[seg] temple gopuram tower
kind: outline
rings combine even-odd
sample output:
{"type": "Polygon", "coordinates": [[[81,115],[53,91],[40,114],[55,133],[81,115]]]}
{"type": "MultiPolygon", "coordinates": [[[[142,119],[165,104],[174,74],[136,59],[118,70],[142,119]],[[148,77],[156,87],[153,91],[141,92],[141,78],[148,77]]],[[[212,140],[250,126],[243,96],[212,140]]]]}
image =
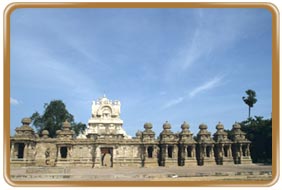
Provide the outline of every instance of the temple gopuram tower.
{"type": "Polygon", "coordinates": [[[251,164],[252,162],[250,155],[250,143],[251,143],[245,136],[247,135],[241,129],[241,128],[240,124],[236,122],[233,126],[232,130],[231,131],[231,136],[233,143],[232,148],[232,152],[235,165],[236,164],[251,164]]]}
{"type": "Polygon", "coordinates": [[[193,138],[193,134],[189,129],[190,127],[188,123],[184,122],[181,126],[182,131],[179,134],[179,150],[178,157],[179,157],[178,161],[178,165],[181,166],[193,166],[197,165],[196,154],[196,142],[193,138]]]}
{"type": "Polygon", "coordinates": [[[123,138],[127,139],[130,138],[122,127],[124,121],[120,119],[120,105],[121,107],[120,101],[117,100],[113,101],[109,100],[104,94],[104,97],[97,100],[98,101],[93,101],[92,106],[92,112],[91,117],[88,122],[88,127],[86,131],[86,134],[87,138],[97,139],[98,138],[103,138],[107,139],[111,138],[123,138]]]}
{"type": "Polygon", "coordinates": [[[216,162],[218,165],[226,165],[233,164],[232,152],[231,147],[232,143],[230,139],[228,139],[228,135],[227,132],[224,131],[224,126],[223,124],[219,122],[216,126],[217,131],[214,135],[215,147],[214,149],[216,162]]]}
{"type": "Polygon", "coordinates": [[[207,131],[207,125],[203,124],[202,123],[199,127],[200,130],[197,135],[197,155],[198,165],[213,165],[215,164],[214,153],[213,148],[214,150],[214,141],[211,137],[211,133],[207,131]]]}

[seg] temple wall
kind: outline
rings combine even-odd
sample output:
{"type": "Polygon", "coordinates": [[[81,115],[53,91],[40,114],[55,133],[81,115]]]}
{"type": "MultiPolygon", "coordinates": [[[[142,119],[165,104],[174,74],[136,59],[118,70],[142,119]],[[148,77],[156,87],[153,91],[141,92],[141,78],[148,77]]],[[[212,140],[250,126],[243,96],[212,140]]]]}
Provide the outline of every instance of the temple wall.
{"type": "Polygon", "coordinates": [[[72,157],[70,158],[77,160],[92,159],[92,153],[93,147],[90,145],[74,145],[72,150],[72,157]]]}
{"type": "Polygon", "coordinates": [[[163,130],[157,139],[151,123],[144,123],[144,132],[138,131],[135,137],[128,136],[122,127],[123,122],[120,118],[120,101],[110,101],[105,96],[92,104],[92,115],[88,123],[88,127],[85,134],[77,137],[71,128],[71,124],[67,121],[63,122],[61,130],[56,130],[56,138],[49,138],[49,130],[43,130],[40,134],[36,134],[33,129],[28,125],[32,122],[30,118],[23,118],[21,127],[16,128],[16,134],[11,139],[11,166],[52,166],[75,167],[114,167],[133,166],[137,167],[166,166],[184,166],[199,165],[248,164],[252,163],[250,155],[250,146],[251,142],[245,138],[246,133],[243,132],[239,123],[233,124],[231,139],[228,139],[228,135],[224,130],[224,126],[219,122],[216,127],[217,131],[213,136],[207,129],[207,125],[203,124],[199,126],[199,131],[194,141],[193,133],[189,130],[190,126],[185,121],[181,126],[182,131],[178,133],[171,132],[171,125],[166,121],[163,126],[163,130]]]}
{"type": "Polygon", "coordinates": [[[138,145],[121,145],[123,146],[119,146],[115,149],[114,150],[113,161],[114,167],[125,166],[141,166],[141,162],[140,153],[139,149],[140,149],[138,145]]]}
{"type": "Polygon", "coordinates": [[[43,166],[47,165],[54,166],[55,164],[56,157],[57,151],[56,144],[53,144],[55,143],[51,141],[47,142],[42,141],[42,142],[36,144],[35,164],[38,166],[43,166]],[[45,154],[48,148],[49,148],[50,151],[49,155],[49,159],[48,157],[47,159],[45,154]]]}

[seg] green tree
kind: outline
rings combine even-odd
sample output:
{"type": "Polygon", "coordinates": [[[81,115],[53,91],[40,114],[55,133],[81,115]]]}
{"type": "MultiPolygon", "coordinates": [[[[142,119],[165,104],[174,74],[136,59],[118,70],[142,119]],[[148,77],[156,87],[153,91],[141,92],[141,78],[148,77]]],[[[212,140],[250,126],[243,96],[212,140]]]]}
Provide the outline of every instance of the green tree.
{"type": "MultiPolygon", "coordinates": [[[[246,133],[246,138],[251,141],[250,149],[251,155],[251,157],[254,163],[271,163],[272,161],[272,119],[265,119],[261,116],[256,116],[253,118],[248,118],[247,120],[240,122],[241,128],[242,131],[246,133]]],[[[228,138],[231,139],[232,131],[227,129],[228,130],[224,130],[228,133],[228,138]]]]}
{"type": "Polygon", "coordinates": [[[242,131],[246,132],[246,138],[250,140],[252,142],[250,147],[251,155],[253,162],[257,163],[260,162],[267,163],[271,163],[272,159],[272,119],[262,119],[264,118],[260,116],[256,116],[253,118],[249,118],[245,121],[243,121],[240,123],[242,131]]]}
{"type": "Polygon", "coordinates": [[[77,136],[80,132],[82,132],[86,129],[86,125],[82,123],[76,123],[75,124],[73,115],[68,112],[64,103],[60,100],[54,100],[49,103],[49,104],[45,103],[44,106],[44,111],[43,115],[41,115],[37,112],[33,113],[31,117],[32,121],[32,125],[36,127],[38,134],[39,132],[40,135],[43,130],[48,130],[49,132],[50,137],[52,137],[52,138],[56,136],[56,131],[62,129],[62,123],[67,120],[67,121],[71,123],[71,127],[74,131],[77,136]]]}
{"type": "Polygon", "coordinates": [[[256,96],[256,92],[254,90],[248,89],[249,90],[245,91],[248,96],[246,97],[242,97],[243,101],[248,105],[249,109],[249,119],[251,114],[251,109],[257,101],[256,96]]]}

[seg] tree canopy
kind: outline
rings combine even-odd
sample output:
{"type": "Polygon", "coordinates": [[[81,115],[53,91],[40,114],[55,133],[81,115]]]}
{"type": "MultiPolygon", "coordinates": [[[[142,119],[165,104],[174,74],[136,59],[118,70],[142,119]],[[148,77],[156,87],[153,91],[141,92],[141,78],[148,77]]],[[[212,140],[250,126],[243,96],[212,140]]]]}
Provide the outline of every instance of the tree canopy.
{"type": "MultiPolygon", "coordinates": [[[[254,163],[271,163],[272,161],[272,118],[268,119],[265,119],[261,116],[256,116],[253,118],[251,117],[244,121],[240,122],[241,128],[242,131],[246,133],[246,138],[251,141],[250,149],[251,155],[251,157],[254,163]]],[[[231,130],[225,130],[228,134],[228,138],[232,139],[231,138],[232,133],[231,130]]]]}
{"type": "Polygon", "coordinates": [[[49,136],[51,137],[55,137],[56,135],[56,131],[62,129],[62,123],[67,120],[67,121],[71,123],[71,129],[74,130],[75,134],[77,135],[82,132],[86,129],[86,125],[80,122],[76,123],[72,114],[70,114],[66,108],[65,104],[60,100],[54,100],[49,103],[50,104],[46,103],[44,105],[44,111],[43,115],[41,115],[37,112],[33,113],[31,117],[32,121],[32,125],[36,127],[38,134],[39,132],[40,135],[43,130],[48,130],[49,132],[49,136]]]}
{"type": "Polygon", "coordinates": [[[248,96],[246,97],[243,96],[242,98],[244,102],[248,105],[249,109],[249,113],[248,117],[250,118],[251,114],[251,109],[257,101],[256,96],[256,92],[254,90],[248,89],[249,90],[245,91],[248,96]]]}
{"type": "Polygon", "coordinates": [[[260,162],[267,163],[271,163],[272,159],[272,118],[270,119],[264,119],[264,118],[260,116],[256,116],[253,118],[248,118],[247,120],[243,121],[240,123],[243,131],[247,133],[246,136],[252,143],[250,147],[251,155],[252,158],[254,163],[260,162]]]}

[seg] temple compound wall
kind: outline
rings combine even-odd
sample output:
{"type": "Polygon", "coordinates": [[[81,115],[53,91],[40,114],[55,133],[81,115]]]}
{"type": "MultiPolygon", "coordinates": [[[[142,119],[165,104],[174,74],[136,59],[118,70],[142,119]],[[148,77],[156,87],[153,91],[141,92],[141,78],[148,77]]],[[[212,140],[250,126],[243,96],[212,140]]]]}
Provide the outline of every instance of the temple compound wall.
{"type": "Polygon", "coordinates": [[[48,130],[43,130],[41,134],[36,134],[30,126],[31,118],[23,118],[21,127],[16,128],[16,134],[10,138],[10,159],[11,167],[46,166],[87,167],[121,167],[125,166],[142,167],[161,167],[174,166],[187,167],[195,165],[203,166],[208,165],[247,164],[253,163],[250,156],[250,146],[251,142],[245,138],[245,133],[241,130],[241,126],[237,123],[233,124],[231,139],[228,139],[227,133],[224,130],[223,124],[219,123],[216,126],[217,131],[212,137],[206,124],[199,125],[199,131],[195,137],[189,129],[189,124],[185,122],[181,125],[182,132],[174,134],[171,130],[171,126],[167,121],[163,125],[163,130],[156,139],[152,123],[144,123],[144,131],[138,131],[133,138],[127,135],[122,126],[123,122],[120,118],[120,101],[111,101],[105,97],[93,101],[91,117],[88,122],[88,126],[85,132],[77,136],[71,129],[70,123],[66,120],[63,124],[62,130],[57,130],[55,138],[50,138],[48,130]]]}

